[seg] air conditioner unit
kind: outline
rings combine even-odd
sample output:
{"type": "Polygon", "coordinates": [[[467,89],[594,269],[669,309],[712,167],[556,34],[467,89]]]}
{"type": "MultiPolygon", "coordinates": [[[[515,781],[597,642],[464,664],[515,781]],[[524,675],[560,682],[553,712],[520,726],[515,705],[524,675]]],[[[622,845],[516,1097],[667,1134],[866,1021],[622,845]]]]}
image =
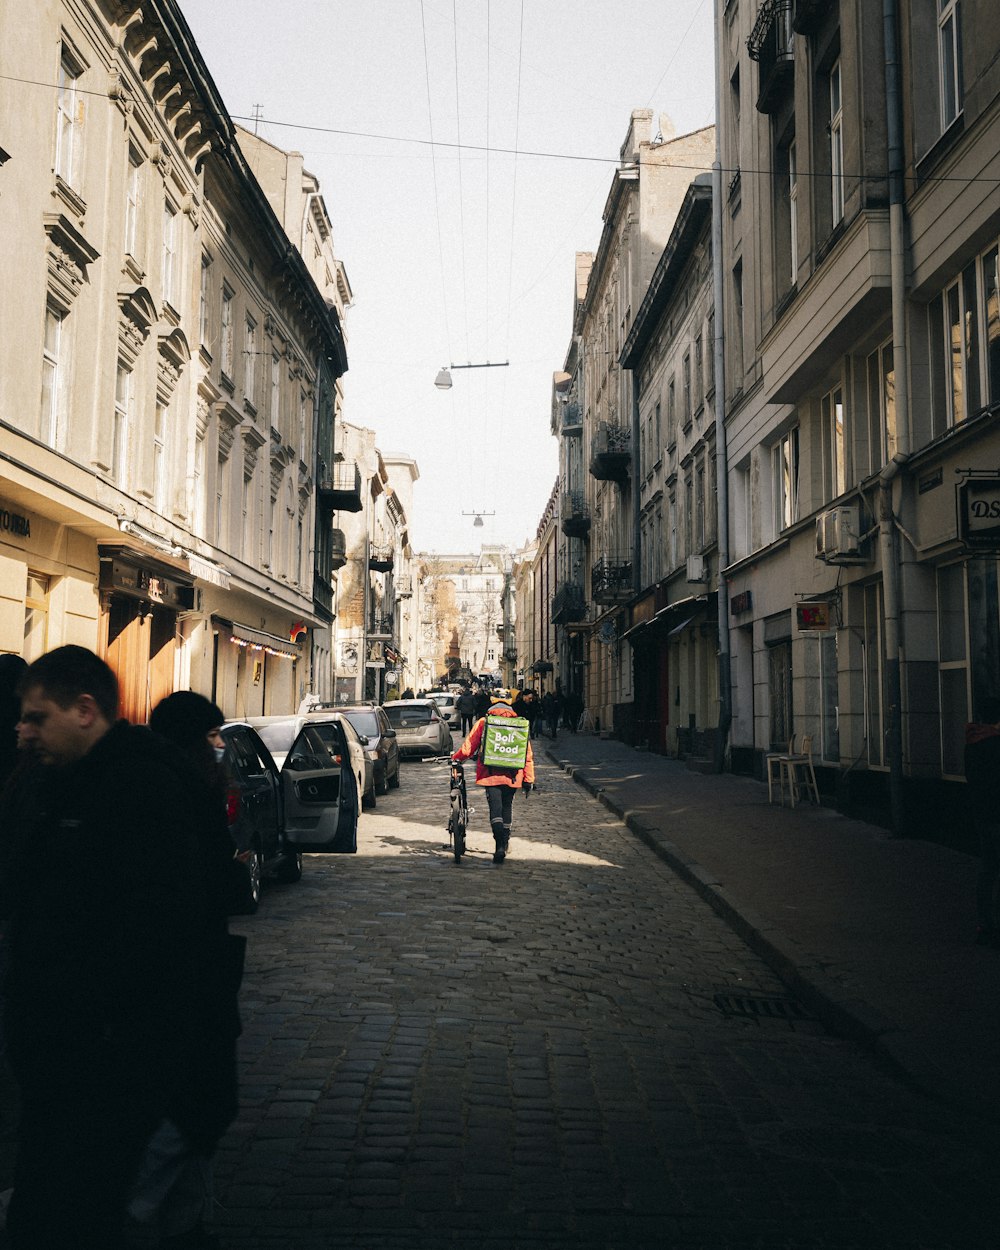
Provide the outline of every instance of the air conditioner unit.
{"type": "Polygon", "coordinates": [[[705,557],[698,555],[691,555],[687,557],[686,566],[686,580],[689,582],[704,582],[707,577],[706,562],[705,557]]]}
{"type": "Polygon", "coordinates": [[[816,521],[816,557],[830,563],[863,560],[860,527],[859,508],[855,505],[846,505],[831,509],[819,515],[816,521]]]}

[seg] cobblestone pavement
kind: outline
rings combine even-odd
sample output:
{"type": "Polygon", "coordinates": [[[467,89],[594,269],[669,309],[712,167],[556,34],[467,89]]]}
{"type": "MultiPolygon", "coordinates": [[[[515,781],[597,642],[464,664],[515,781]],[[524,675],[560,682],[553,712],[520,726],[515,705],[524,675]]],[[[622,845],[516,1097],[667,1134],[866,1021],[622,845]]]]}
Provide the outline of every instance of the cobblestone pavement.
{"type": "Polygon", "coordinates": [[[243,1109],[216,1157],[219,1228],[226,1247],[381,1250],[453,1247],[670,1247],[676,1250],[854,1250],[996,1250],[998,1221],[994,1162],[950,1114],[900,1085],[855,1044],[829,1036],[817,1022],[797,1018],[780,982],[707,905],[627,829],[553,765],[540,764],[541,793],[516,800],[511,856],[494,867],[485,804],[479,799],[461,867],[446,848],[447,767],[414,763],[404,768],[402,785],[362,818],[357,856],[308,857],[302,882],[268,891],[258,915],[239,923],[251,940],[243,996],[243,1109]]]}

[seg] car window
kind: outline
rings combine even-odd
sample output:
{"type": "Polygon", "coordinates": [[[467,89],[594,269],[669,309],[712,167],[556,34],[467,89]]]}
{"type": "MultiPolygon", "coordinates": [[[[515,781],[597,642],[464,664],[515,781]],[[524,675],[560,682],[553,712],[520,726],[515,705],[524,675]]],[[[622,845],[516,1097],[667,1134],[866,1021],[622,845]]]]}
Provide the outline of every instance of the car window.
{"type": "Polygon", "coordinates": [[[378,736],[381,732],[378,719],[374,711],[350,712],[344,714],[349,723],[361,734],[371,737],[378,736]]]}
{"type": "Polygon", "coordinates": [[[284,721],[275,724],[259,726],[258,732],[261,739],[269,751],[280,754],[287,754],[291,747],[294,736],[296,725],[294,721],[284,721]]]}
{"type": "Polygon", "coordinates": [[[270,766],[270,761],[265,761],[258,753],[252,732],[244,728],[233,728],[226,731],[224,736],[229,749],[229,765],[242,778],[267,771],[270,766]]]}
{"type": "Polygon", "coordinates": [[[434,711],[427,706],[418,705],[405,707],[392,706],[385,709],[390,721],[394,726],[428,724],[434,711]]]}
{"type": "Polygon", "coordinates": [[[324,769],[338,766],[336,743],[317,726],[308,726],[300,733],[287,757],[287,766],[293,769],[324,769]]]}

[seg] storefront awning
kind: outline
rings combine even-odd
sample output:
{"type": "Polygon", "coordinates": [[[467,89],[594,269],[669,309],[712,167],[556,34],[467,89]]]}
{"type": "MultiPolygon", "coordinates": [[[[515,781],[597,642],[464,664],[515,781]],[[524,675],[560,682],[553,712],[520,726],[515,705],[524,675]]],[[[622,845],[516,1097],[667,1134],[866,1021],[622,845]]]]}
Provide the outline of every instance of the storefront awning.
{"type": "Polygon", "coordinates": [[[679,634],[692,623],[694,619],[694,615],[686,617],[668,631],[667,637],[669,638],[679,634]]]}
{"type": "Polygon", "coordinates": [[[226,621],[219,618],[212,618],[229,629],[235,642],[242,645],[274,655],[280,655],[295,659],[300,658],[303,652],[297,644],[279,636],[235,622],[226,621]]]}

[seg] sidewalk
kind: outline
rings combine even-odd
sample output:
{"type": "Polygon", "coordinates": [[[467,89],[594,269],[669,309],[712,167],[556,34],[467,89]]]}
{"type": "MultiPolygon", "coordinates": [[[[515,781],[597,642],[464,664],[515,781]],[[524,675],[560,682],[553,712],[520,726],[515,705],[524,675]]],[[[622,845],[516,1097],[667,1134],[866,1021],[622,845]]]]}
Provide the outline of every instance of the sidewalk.
{"type": "Polygon", "coordinates": [[[615,741],[561,731],[558,740],[535,742],[667,861],[766,959],[798,998],[835,1032],[862,1041],[924,1091],[994,1120],[1000,1109],[1000,951],[974,946],[974,896],[978,859],[926,841],[891,838],[886,831],[807,803],[793,809],[768,804],[766,785],[743,776],[696,774],[677,761],[635,750],[615,741]]]}

